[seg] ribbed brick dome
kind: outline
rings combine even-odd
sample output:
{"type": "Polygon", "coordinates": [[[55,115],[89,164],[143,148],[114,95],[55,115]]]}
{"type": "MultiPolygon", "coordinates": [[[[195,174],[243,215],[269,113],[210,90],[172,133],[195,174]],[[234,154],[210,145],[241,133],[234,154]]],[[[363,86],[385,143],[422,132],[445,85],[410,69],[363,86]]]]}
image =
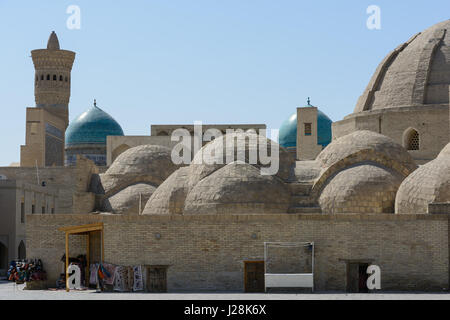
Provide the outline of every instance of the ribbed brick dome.
{"type": "Polygon", "coordinates": [[[422,32],[415,35],[405,43],[400,45],[385,57],[376,70],[367,87],[355,107],[354,113],[372,110],[434,104],[449,104],[450,66],[450,20],[446,20],[431,27],[422,32]]]}

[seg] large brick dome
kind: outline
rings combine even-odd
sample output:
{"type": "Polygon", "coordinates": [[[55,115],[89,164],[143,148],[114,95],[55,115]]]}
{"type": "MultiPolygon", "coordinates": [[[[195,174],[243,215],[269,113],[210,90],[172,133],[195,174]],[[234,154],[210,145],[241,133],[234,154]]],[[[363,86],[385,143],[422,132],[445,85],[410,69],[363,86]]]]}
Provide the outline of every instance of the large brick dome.
{"type": "Polygon", "coordinates": [[[348,115],[342,120],[333,123],[333,139],[341,137],[355,131],[365,129],[386,135],[405,148],[418,164],[423,164],[434,159],[449,141],[449,124],[450,46],[450,20],[446,20],[431,27],[413,36],[390,52],[380,63],[363,93],[358,100],[353,113],[348,115]]]}
{"type": "Polygon", "coordinates": [[[364,92],[357,102],[354,113],[365,111],[398,107],[404,107],[428,104],[449,104],[450,66],[450,20],[446,20],[431,27],[422,32],[415,35],[410,39],[393,50],[382,60],[364,92]]]}

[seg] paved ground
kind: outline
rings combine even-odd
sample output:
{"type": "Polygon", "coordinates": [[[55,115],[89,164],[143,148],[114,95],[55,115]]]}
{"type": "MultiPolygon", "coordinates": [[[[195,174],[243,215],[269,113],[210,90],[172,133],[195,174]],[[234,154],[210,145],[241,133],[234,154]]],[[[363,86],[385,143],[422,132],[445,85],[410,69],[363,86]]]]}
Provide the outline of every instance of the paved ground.
{"type": "Polygon", "coordinates": [[[0,300],[406,300],[450,300],[450,293],[402,293],[356,294],[330,293],[300,294],[255,294],[233,293],[167,293],[163,294],[143,293],[96,293],[95,290],[76,291],[66,292],[63,290],[59,291],[41,290],[32,291],[28,290],[23,290],[24,285],[18,285],[8,282],[0,281],[0,300]]]}

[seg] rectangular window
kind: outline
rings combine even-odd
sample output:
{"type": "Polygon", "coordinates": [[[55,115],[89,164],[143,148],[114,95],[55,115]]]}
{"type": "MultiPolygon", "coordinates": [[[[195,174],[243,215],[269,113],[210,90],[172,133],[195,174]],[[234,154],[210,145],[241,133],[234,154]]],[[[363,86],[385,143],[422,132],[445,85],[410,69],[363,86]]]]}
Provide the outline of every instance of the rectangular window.
{"type": "Polygon", "coordinates": [[[35,207],[34,203],[31,207],[31,213],[34,214],[35,212],[35,207]]]}
{"type": "Polygon", "coordinates": [[[304,123],[304,132],[305,136],[310,136],[312,133],[312,124],[310,123],[304,123]]]}
{"type": "Polygon", "coordinates": [[[25,208],[24,202],[21,202],[21,223],[24,223],[25,221],[25,210],[24,206],[25,208]]]}
{"type": "Polygon", "coordinates": [[[42,214],[45,214],[46,213],[45,206],[42,206],[42,214]]]}
{"type": "Polygon", "coordinates": [[[55,212],[54,213],[54,208],[51,208],[51,213],[54,214],[55,212]]]}

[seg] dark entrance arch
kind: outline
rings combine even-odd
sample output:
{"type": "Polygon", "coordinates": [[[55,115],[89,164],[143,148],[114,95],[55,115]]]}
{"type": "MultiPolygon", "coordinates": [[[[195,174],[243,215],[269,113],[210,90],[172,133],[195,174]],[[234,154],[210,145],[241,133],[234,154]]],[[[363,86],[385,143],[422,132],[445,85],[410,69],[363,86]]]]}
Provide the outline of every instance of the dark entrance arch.
{"type": "Polygon", "coordinates": [[[21,241],[18,247],[18,259],[26,259],[26,249],[25,245],[23,241],[21,241]]]}
{"type": "Polygon", "coordinates": [[[5,274],[8,268],[8,249],[1,241],[0,244],[0,274],[3,275],[5,274]]]}

